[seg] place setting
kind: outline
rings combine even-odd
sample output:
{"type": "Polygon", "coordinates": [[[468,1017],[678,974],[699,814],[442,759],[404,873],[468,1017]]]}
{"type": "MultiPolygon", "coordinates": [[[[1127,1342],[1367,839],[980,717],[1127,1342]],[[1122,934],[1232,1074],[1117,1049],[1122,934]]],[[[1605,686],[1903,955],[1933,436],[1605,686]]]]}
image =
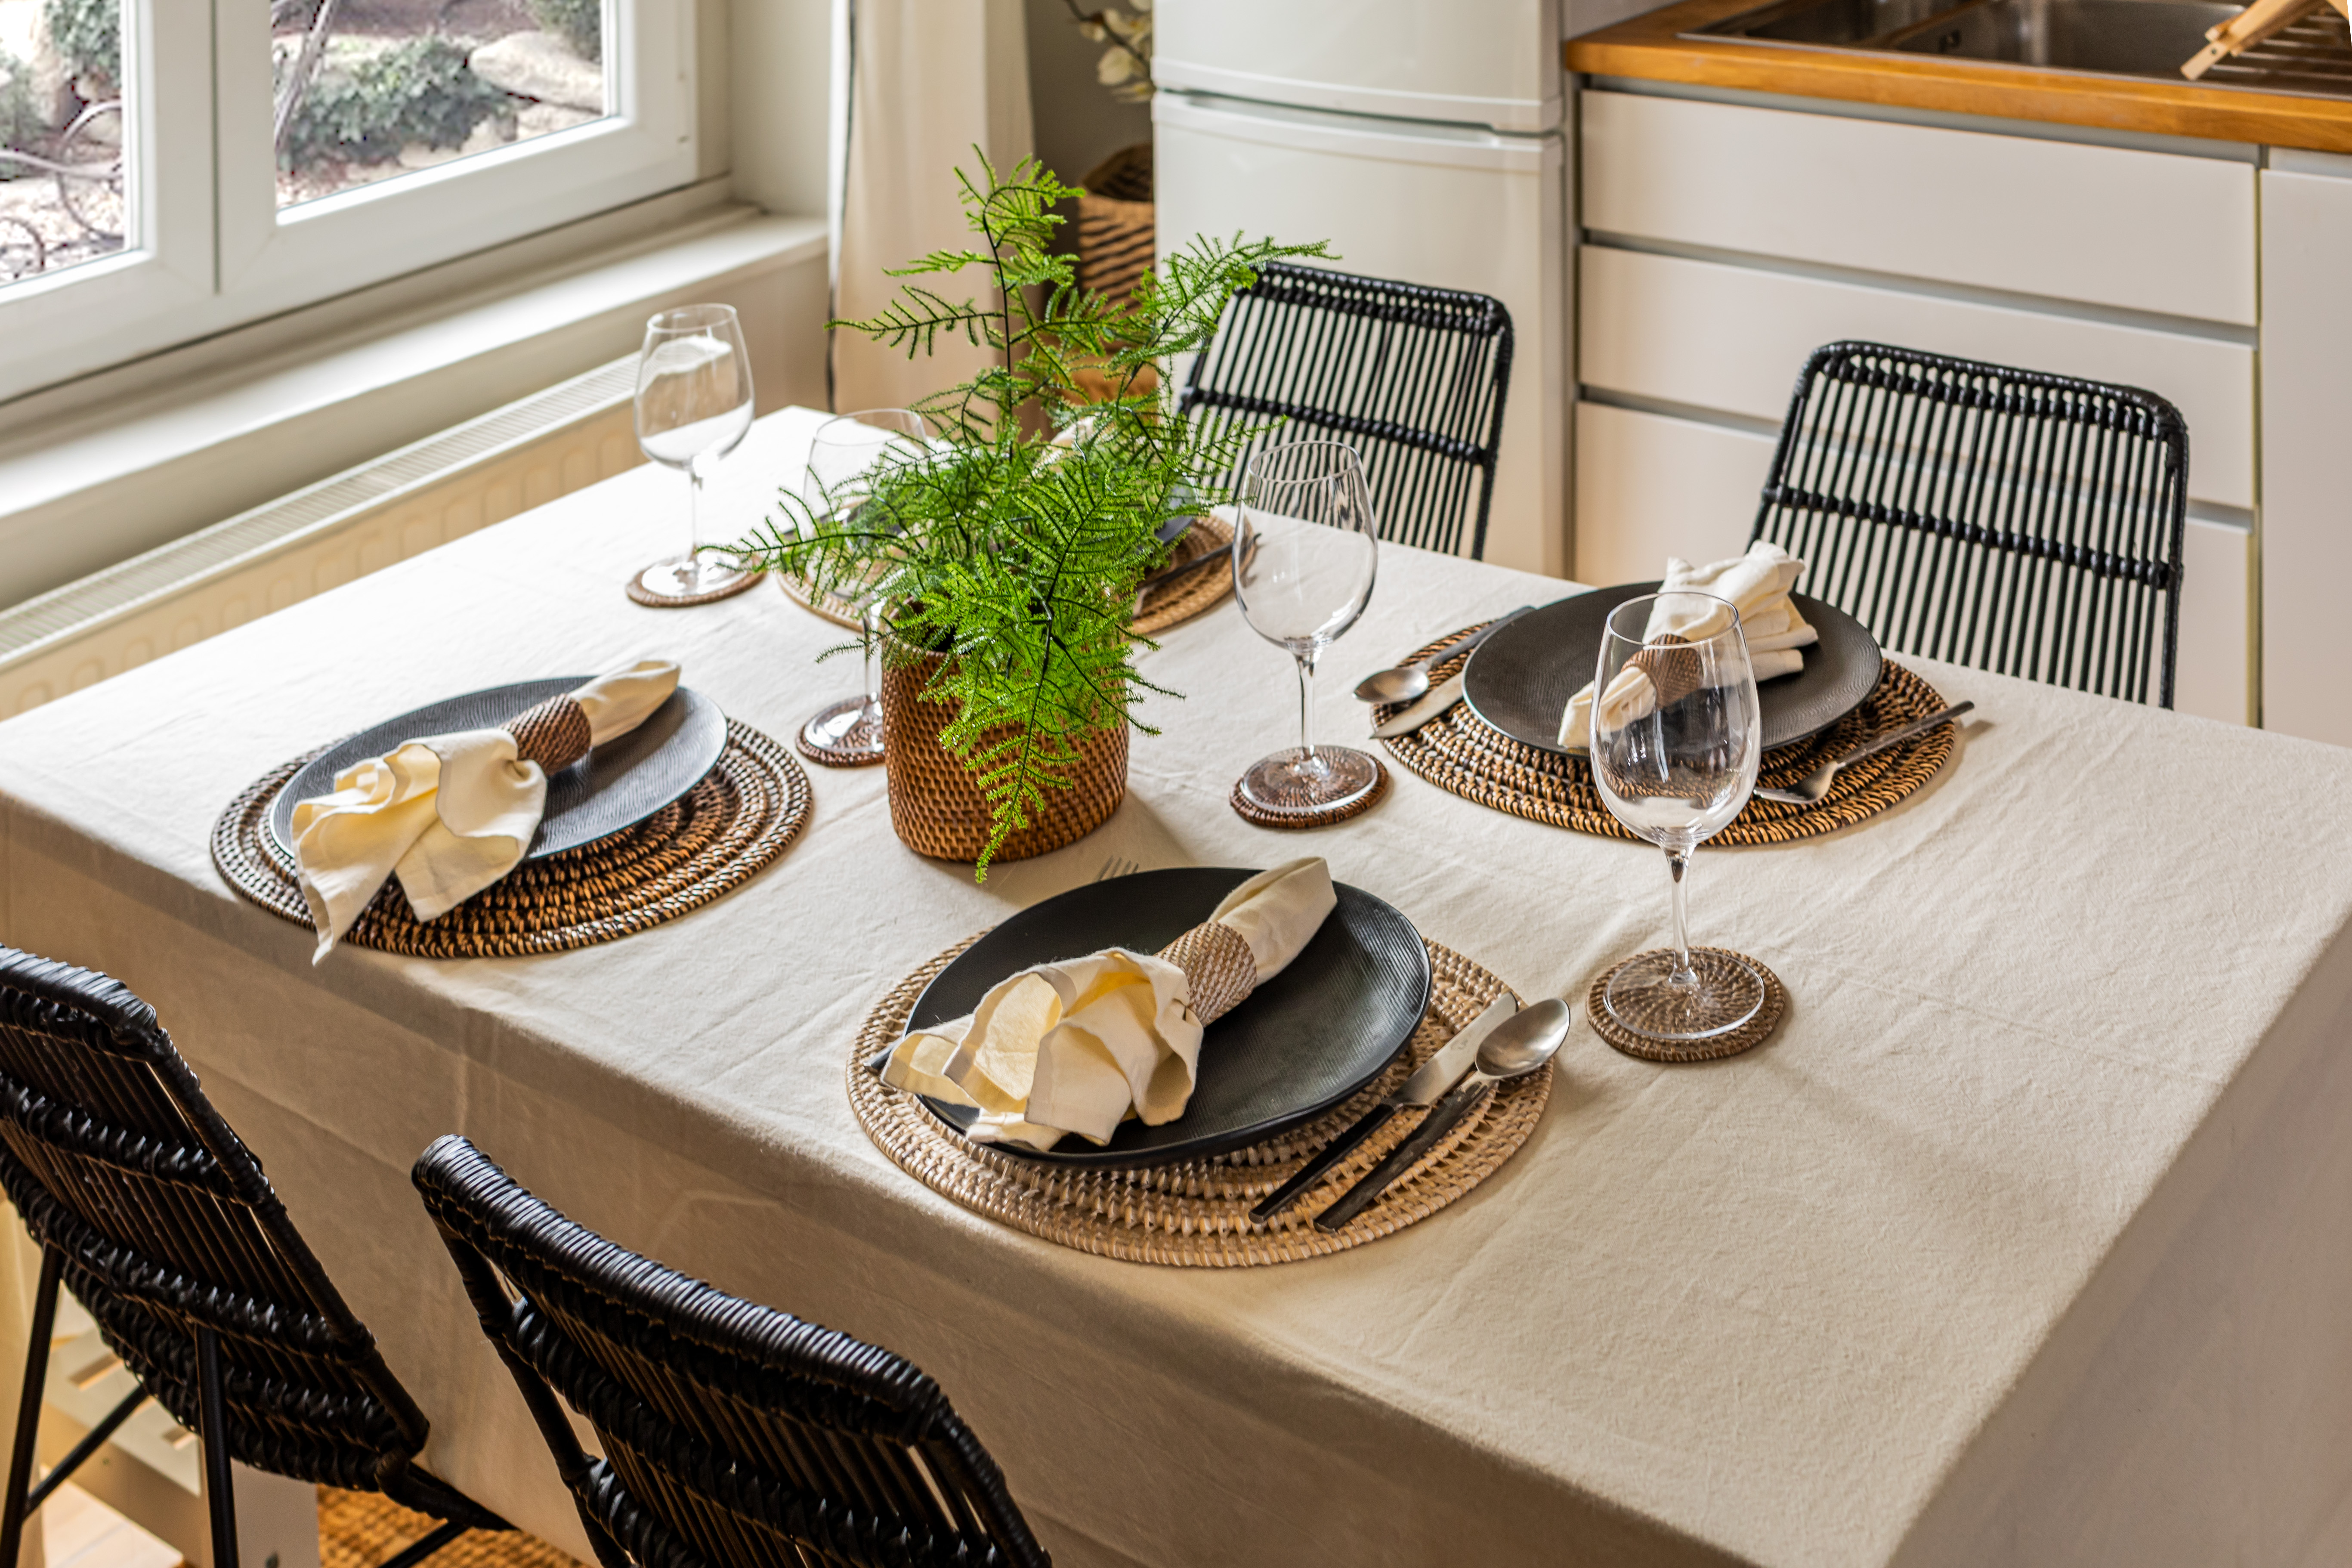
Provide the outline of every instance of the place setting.
{"type": "Polygon", "coordinates": [[[1381,1237],[1435,1213],[1494,1174],[1529,1136],[1549,1099],[1552,1058],[1570,1029],[1570,1009],[1556,999],[1527,1005],[1489,970],[1421,934],[1402,911],[1307,857],[1259,871],[1214,868],[1126,869],[1042,901],[938,955],[897,985],[870,1013],[845,1063],[849,1100],[866,1134],[898,1164],[959,1205],[1061,1245],[1124,1260],[1187,1267],[1247,1267],[1323,1256],[1381,1237]]]}
{"type": "Polygon", "coordinates": [[[563,951],[616,939],[677,918],[729,892],[783,853],[805,824],[811,798],[805,773],[774,740],[725,715],[668,660],[642,659],[601,677],[567,676],[489,687],[414,709],[279,764],[242,791],[216,821],[210,839],[215,866],[241,895],[319,935],[314,963],[344,943],[425,958],[501,957],[563,951]]]}

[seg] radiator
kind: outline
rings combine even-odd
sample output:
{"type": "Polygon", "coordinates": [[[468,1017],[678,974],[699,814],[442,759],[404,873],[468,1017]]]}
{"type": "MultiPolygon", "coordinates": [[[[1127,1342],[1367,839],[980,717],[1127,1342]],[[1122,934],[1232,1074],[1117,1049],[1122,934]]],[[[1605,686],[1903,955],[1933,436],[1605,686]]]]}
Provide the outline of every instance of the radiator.
{"type": "Polygon", "coordinates": [[[0,717],[26,710],[610,477],[643,461],[634,436],[631,405],[636,356],[631,355],[0,612],[0,717]]]}

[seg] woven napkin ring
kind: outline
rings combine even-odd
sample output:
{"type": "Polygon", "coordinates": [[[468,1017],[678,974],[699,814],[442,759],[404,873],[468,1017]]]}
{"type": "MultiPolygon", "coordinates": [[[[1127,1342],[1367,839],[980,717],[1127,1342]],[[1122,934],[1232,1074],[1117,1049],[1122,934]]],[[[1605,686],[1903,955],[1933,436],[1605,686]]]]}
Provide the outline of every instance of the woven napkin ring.
{"type": "Polygon", "coordinates": [[[519,760],[535,762],[551,776],[586,755],[592,747],[592,731],[585,712],[570,695],[559,695],[527,710],[505,726],[516,743],[519,760]]]}
{"type": "Polygon", "coordinates": [[[1213,920],[1193,927],[1160,951],[1159,956],[1182,969],[1189,982],[1191,1005],[1197,1019],[1205,1026],[1229,1012],[1254,991],[1256,982],[1256,962],[1246,942],[1230,927],[1213,920]]]}
{"type": "Polygon", "coordinates": [[[1668,633],[1633,654],[1626,663],[1642,670],[1656,690],[1655,705],[1662,710],[1678,703],[1704,684],[1704,669],[1698,651],[1678,637],[1668,633]]]}

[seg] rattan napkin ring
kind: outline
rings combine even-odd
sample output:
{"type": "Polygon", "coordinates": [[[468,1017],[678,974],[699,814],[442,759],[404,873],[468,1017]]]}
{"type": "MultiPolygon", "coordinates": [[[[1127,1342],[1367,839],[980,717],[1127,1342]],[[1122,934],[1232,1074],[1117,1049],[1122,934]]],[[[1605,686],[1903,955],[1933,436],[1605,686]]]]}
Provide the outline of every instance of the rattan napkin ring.
{"type": "Polygon", "coordinates": [[[519,760],[537,763],[551,776],[583,758],[593,747],[593,731],[583,709],[570,694],[558,695],[523,712],[505,726],[516,744],[519,760]]]}
{"type": "Polygon", "coordinates": [[[1182,970],[1188,982],[1190,1005],[1199,1022],[1204,1026],[1223,1017],[1255,991],[1257,983],[1256,961],[1246,941],[1231,927],[1213,920],[1193,927],[1160,951],[1158,956],[1182,970]]]}

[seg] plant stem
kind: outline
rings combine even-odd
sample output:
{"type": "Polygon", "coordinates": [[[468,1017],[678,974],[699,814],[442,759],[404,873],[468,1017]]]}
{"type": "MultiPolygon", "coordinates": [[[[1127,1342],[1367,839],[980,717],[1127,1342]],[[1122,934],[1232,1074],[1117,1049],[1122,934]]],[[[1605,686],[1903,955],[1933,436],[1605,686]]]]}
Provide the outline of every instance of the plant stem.
{"type": "Polygon", "coordinates": [[[1696,988],[1698,983],[1691,960],[1687,934],[1686,888],[1689,852],[1669,848],[1665,850],[1672,879],[1672,905],[1675,965],[1667,984],[1677,989],[1696,988]]]}

